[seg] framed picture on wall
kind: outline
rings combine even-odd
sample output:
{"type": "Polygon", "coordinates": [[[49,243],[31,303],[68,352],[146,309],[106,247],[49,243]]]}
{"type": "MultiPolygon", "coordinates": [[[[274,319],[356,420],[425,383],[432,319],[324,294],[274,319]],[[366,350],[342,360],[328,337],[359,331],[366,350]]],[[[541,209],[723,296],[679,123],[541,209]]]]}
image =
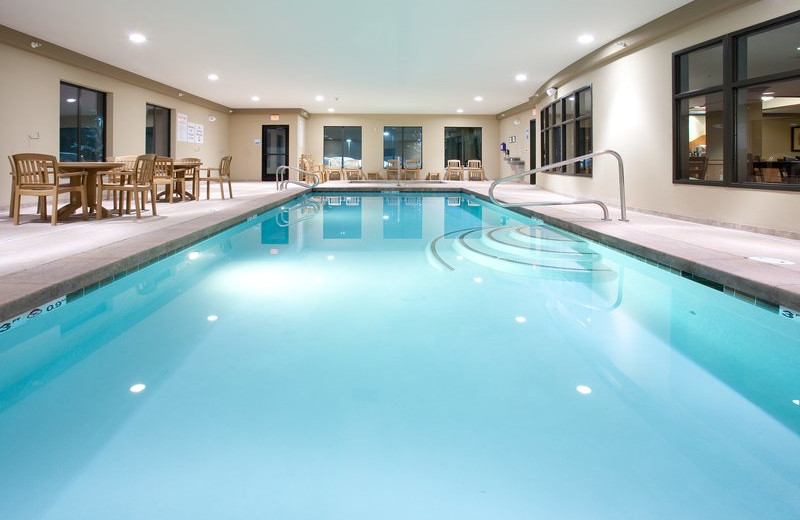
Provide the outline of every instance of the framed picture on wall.
{"type": "Polygon", "coordinates": [[[800,127],[791,127],[791,151],[800,151],[800,127]]]}

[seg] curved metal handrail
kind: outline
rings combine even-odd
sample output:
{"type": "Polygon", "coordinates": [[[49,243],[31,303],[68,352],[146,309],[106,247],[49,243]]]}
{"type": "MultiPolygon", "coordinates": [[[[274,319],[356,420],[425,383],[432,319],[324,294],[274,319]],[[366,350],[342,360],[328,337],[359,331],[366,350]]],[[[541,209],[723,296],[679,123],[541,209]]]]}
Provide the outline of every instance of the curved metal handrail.
{"type": "Polygon", "coordinates": [[[284,165],[277,168],[276,173],[276,190],[279,191],[285,189],[289,183],[295,184],[307,188],[313,188],[320,184],[320,177],[316,173],[307,171],[299,168],[284,165]],[[292,180],[288,178],[283,179],[283,172],[288,172],[290,170],[305,174],[312,177],[314,180],[312,184],[304,183],[306,182],[292,180]]]}
{"type": "Polygon", "coordinates": [[[286,227],[313,218],[321,211],[321,207],[320,203],[312,199],[306,199],[299,203],[284,209],[275,216],[276,222],[279,227],[286,227]],[[293,220],[290,217],[290,212],[298,210],[303,212],[307,209],[311,209],[311,213],[305,213],[293,220]]]}
{"type": "Polygon", "coordinates": [[[619,172],[620,198],[621,218],[618,220],[627,222],[626,210],[624,172],[623,162],[620,154],[613,150],[607,149],[556,163],[551,164],[531,170],[508,176],[494,181],[490,186],[488,194],[490,199],[493,203],[505,208],[512,207],[537,206],[584,204],[598,204],[603,210],[604,216],[603,220],[610,220],[607,206],[602,201],[594,199],[581,199],[565,202],[539,202],[517,203],[507,203],[498,201],[494,196],[494,190],[497,185],[537,173],[550,173],[548,170],[576,163],[591,158],[602,155],[612,155],[617,159],[619,172]]]}

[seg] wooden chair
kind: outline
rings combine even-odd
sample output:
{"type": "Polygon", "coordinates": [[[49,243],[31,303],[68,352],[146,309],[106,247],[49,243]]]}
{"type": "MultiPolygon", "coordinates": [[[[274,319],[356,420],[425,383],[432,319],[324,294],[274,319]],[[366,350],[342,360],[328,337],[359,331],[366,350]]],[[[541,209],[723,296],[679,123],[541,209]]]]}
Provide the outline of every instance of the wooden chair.
{"type": "Polygon", "coordinates": [[[344,175],[345,180],[361,180],[361,172],[359,168],[348,167],[343,169],[344,175]]]}
{"type": "MultiPolygon", "coordinates": [[[[14,195],[12,213],[14,226],[19,224],[21,201],[21,196],[37,196],[41,203],[43,197],[52,196],[52,210],[51,225],[56,226],[58,215],[58,198],[61,193],[80,192],[82,211],[82,219],[86,220],[88,213],[87,203],[86,180],[87,172],[83,171],[66,173],[59,172],[56,156],[34,153],[12,155],[13,195],[14,195]],[[64,185],[64,179],[70,182],[64,185]]],[[[40,205],[38,210],[43,219],[47,219],[47,203],[40,205]]]]}
{"type": "MultiPolygon", "coordinates": [[[[156,207],[156,185],[154,181],[156,154],[138,155],[131,172],[102,172],[98,174],[97,197],[97,206],[96,211],[98,219],[102,218],[102,195],[104,191],[119,192],[120,200],[122,193],[129,194],[134,200],[137,219],[141,217],[141,208],[146,205],[148,193],[150,194],[153,216],[157,216],[156,207]],[[139,198],[141,194],[141,205],[139,198]]],[[[121,217],[123,211],[121,203],[118,212],[121,217]]]]}
{"type": "Polygon", "coordinates": [[[417,159],[409,159],[405,161],[404,169],[402,175],[403,179],[418,179],[421,170],[420,167],[420,161],[417,159]]]}
{"type": "Polygon", "coordinates": [[[329,181],[334,179],[335,176],[336,180],[342,180],[342,172],[341,168],[334,166],[329,165],[325,165],[324,170],[325,179],[329,181]]]}
{"type": "Polygon", "coordinates": [[[212,167],[200,168],[200,170],[206,172],[206,176],[200,175],[198,179],[199,183],[206,182],[207,199],[210,199],[210,186],[211,182],[218,182],[220,187],[222,200],[225,198],[224,191],[224,181],[227,181],[229,189],[229,194],[230,198],[233,198],[232,191],[230,167],[232,159],[232,156],[225,156],[221,158],[219,167],[212,167]]]}
{"type": "Polygon", "coordinates": [[[477,180],[480,181],[484,180],[485,178],[481,160],[468,160],[466,169],[467,171],[467,179],[471,181],[477,180]]]}
{"type": "Polygon", "coordinates": [[[183,177],[184,190],[186,187],[186,183],[191,182],[191,191],[186,191],[190,199],[199,200],[199,193],[198,193],[200,169],[202,162],[201,158],[191,157],[177,158],[174,163],[179,163],[185,166],[183,170],[176,172],[178,175],[183,177]]]}
{"type": "Polygon", "coordinates": [[[445,180],[463,180],[463,169],[461,163],[459,159],[452,159],[447,161],[447,165],[445,173],[445,180]]]}
{"type": "Polygon", "coordinates": [[[174,165],[174,160],[170,157],[158,156],[155,161],[155,165],[153,181],[156,188],[156,192],[158,192],[158,186],[164,186],[166,199],[170,203],[174,202],[174,198],[175,190],[180,188],[181,200],[186,200],[186,177],[181,173],[176,172],[174,165]]]}
{"type": "Polygon", "coordinates": [[[392,178],[399,180],[399,159],[388,159],[387,163],[386,172],[386,176],[387,180],[392,180],[392,178]]]}

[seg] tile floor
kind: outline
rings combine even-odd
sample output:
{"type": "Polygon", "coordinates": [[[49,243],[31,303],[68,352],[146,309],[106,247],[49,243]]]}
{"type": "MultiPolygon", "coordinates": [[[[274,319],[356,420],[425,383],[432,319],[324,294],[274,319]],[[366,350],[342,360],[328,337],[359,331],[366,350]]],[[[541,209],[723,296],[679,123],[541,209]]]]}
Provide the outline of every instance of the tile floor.
{"type": "MultiPolygon", "coordinates": [[[[303,190],[297,186],[278,193],[273,182],[236,182],[234,186],[234,199],[221,199],[217,193],[209,200],[185,203],[159,203],[155,218],[147,212],[140,221],[129,215],[97,221],[92,218],[84,222],[76,216],[54,227],[35,219],[32,206],[24,209],[21,226],[13,226],[6,209],[0,218],[0,320],[5,320],[62,295],[71,293],[142,265],[282,203],[303,190]]],[[[628,222],[619,222],[619,209],[611,208],[612,221],[603,221],[600,208],[593,205],[573,206],[539,206],[531,209],[546,221],[659,264],[720,285],[743,299],[753,298],[800,311],[800,240],[675,220],[628,210],[628,222]],[[754,256],[778,259],[791,263],[778,265],[755,261],[754,256]]],[[[568,199],[529,185],[511,183],[497,188],[496,194],[501,200],[516,202],[524,200],[559,201],[568,199]]],[[[427,189],[464,189],[485,197],[490,182],[449,182],[429,185],[427,189]]],[[[321,187],[341,190],[374,189],[377,185],[328,182],[321,187]]]]}

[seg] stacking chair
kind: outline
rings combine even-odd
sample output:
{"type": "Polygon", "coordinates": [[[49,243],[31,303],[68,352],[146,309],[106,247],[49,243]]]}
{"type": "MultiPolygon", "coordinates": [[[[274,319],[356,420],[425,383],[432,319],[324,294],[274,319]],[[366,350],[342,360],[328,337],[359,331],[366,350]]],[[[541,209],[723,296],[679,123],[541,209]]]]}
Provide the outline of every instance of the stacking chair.
{"type": "Polygon", "coordinates": [[[344,175],[345,180],[361,180],[361,172],[359,168],[348,167],[343,169],[344,175]]]}
{"type": "Polygon", "coordinates": [[[13,204],[12,213],[14,226],[19,224],[21,201],[22,196],[37,196],[40,202],[38,211],[43,219],[47,219],[47,205],[43,201],[42,197],[52,196],[52,210],[51,225],[56,226],[58,215],[58,198],[61,193],[75,192],[80,194],[82,210],[82,220],[88,217],[86,182],[87,172],[83,171],[64,173],[60,172],[55,156],[35,153],[26,153],[12,155],[13,195],[13,204]],[[66,185],[63,181],[69,181],[66,185]]]}
{"type": "Polygon", "coordinates": [[[170,157],[158,156],[155,161],[155,165],[153,181],[156,188],[156,192],[158,192],[158,186],[164,186],[166,199],[170,203],[174,202],[174,191],[180,186],[181,200],[186,200],[186,191],[185,176],[177,174],[174,165],[174,160],[170,157]]]}
{"type": "Polygon", "coordinates": [[[416,180],[420,173],[420,161],[417,159],[409,159],[405,161],[405,167],[402,175],[403,179],[412,179],[416,180]]]}
{"type": "Polygon", "coordinates": [[[324,170],[325,177],[327,181],[333,180],[335,176],[337,178],[334,180],[342,180],[342,172],[341,168],[329,165],[325,165],[324,170]]]}
{"type": "Polygon", "coordinates": [[[232,193],[230,166],[232,160],[232,156],[225,156],[221,159],[219,167],[209,167],[201,168],[201,170],[206,172],[206,176],[200,175],[198,181],[206,183],[207,199],[210,199],[210,186],[211,182],[218,182],[220,187],[222,199],[225,199],[224,190],[224,186],[223,182],[227,180],[230,198],[233,198],[232,193]]]}
{"type": "Polygon", "coordinates": [[[471,181],[476,180],[484,180],[484,171],[482,167],[482,160],[467,160],[467,179],[471,181]]]}
{"type": "MultiPolygon", "coordinates": [[[[104,191],[119,192],[121,201],[122,193],[130,194],[134,200],[137,219],[141,217],[141,209],[146,203],[149,192],[152,208],[152,214],[156,217],[156,185],[154,181],[156,154],[138,155],[131,172],[102,172],[98,174],[97,197],[97,206],[96,211],[98,219],[102,218],[102,195],[104,191]],[[141,204],[138,196],[141,195],[141,204]]],[[[118,208],[120,217],[123,211],[121,203],[118,208]]]]}
{"type": "MultiPolygon", "coordinates": [[[[198,190],[199,184],[200,167],[203,161],[199,158],[193,157],[176,158],[175,163],[179,163],[184,166],[183,171],[176,172],[178,175],[183,177],[184,190],[185,190],[187,182],[191,182],[191,192],[188,192],[194,200],[199,200],[199,194],[198,190]]],[[[184,191],[184,200],[186,200],[186,191],[184,191]]]]}
{"type": "Polygon", "coordinates": [[[392,178],[399,180],[399,159],[388,159],[388,164],[386,168],[387,180],[392,180],[392,178]]]}
{"type": "Polygon", "coordinates": [[[445,174],[445,180],[462,180],[463,173],[463,169],[461,163],[459,159],[453,159],[447,161],[447,166],[445,174]]]}

